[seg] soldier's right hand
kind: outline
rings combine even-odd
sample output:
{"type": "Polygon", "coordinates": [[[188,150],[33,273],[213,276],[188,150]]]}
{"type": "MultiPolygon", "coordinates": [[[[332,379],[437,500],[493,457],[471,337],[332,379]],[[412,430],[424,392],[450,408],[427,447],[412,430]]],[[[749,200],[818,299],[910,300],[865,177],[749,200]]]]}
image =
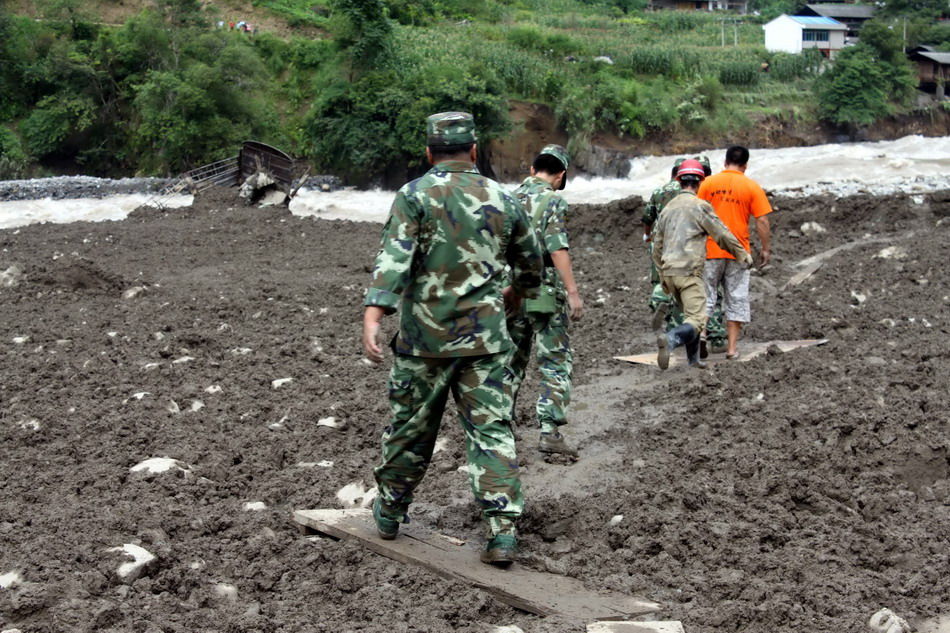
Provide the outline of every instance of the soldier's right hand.
{"type": "Polygon", "coordinates": [[[382,309],[375,306],[368,306],[364,314],[362,341],[365,355],[372,362],[378,364],[383,361],[383,349],[380,343],[380,320],[383,314],[382,309]]]}
{"type": "Polygon", "coordinates": [[[752,266],[754,262],[751,254],[747,251],[743,251],[743,257],[738,261],[748,267],[752,266]]]}
{"type": "Polygon", "coordinates": [[[570,319],[574,321],[580,320],[584,311],[584,304],[578,292],[574,292],[567,295],[570,319]]]}

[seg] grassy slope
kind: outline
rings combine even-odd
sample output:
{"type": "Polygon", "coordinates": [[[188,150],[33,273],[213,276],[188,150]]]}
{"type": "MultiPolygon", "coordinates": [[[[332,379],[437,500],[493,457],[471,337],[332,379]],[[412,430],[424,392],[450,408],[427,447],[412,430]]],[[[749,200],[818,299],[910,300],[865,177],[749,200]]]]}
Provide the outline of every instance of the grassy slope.
{"type": "MultiPolygon", "coordinates": [[[[691,60],[700,59],[683,73],[664,73],[670,81],[686,84],[703,75],[718,76],[718,63],[733,60],[757,61],[765,58],[761,25],[748,22],[722,25],[715,16],[705,20],[690,20],[688,16],[676,15],[618,16],[601,7],[595,7],[573,0],[525,1],[503,4],[487,2],[467,12],[462,2],[459,15],[470,18],[470,23],[461,28],[453,19],[423,27],[405,27],[405,51],[431,61],[479,55],[488,64],[506,74],[506,66],[516,65],[529,70],[563,66],[562,57],[571,54],[583,60],[600,55],[618,59],[635,55],[641,66],[617,69],[611,74],[649,80],[657,75],[642,67],[651,51],[682,56],[691,60]]],[[[326,3],[312,0],[218,0],[204,3],[212,19],[249,21],[263,31],[286,37],[294,35],[311,36],[322,34],[326,23],[326,3]]],[[[799,115],[810,108],[807,87],[794,83],[763,81],[760,85],[739,87],[726,85],[723,97],[736,105],[723,120],[711,120],[712,127],[732,126],[737,111],[750,115],[790,112],[799,115]]],[[[84,13],[106,24],[120,24],[139,11],[154,5],[154,0],[91,0],[80,3],[84,13]]],[[[510,97],[546,101],[542,93],[526,82],[513,81],[509,87],[510,97]]],[[[36,2],[16,0],[10,4],[15,13],[40,17],[41,11],[36,2]]],[[[586,66],[578,73],[568,68],[565,79],[572,81],[589,70],[586,66]]],[[[672,105],[688,111],[682,100],[672,105]]]]}

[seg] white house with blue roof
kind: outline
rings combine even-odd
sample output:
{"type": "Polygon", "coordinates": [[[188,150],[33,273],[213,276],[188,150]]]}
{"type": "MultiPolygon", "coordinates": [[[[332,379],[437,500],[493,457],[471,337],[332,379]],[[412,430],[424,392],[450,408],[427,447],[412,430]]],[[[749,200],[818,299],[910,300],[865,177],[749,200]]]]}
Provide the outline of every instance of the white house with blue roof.
{"type": "Polygon", "coordinates": [[[797,54],[808,48],[817,48],[827,57],[831,58],[844,47],[848,26],[830,17],[789,15],[784,14],[762,26],[765,33],[765,48],[771,52],[784,52],[797,54]]]}

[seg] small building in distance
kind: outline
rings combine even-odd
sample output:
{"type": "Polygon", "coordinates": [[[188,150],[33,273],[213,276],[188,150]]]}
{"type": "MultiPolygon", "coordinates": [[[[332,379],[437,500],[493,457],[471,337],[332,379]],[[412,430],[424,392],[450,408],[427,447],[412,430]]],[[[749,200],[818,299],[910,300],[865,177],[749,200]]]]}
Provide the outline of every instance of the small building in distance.
{"type": "Polygon", "coordinates": [[[771,52],[785,52],[795,54],[801,53],[804,49],[815,48],[828,58],[832,58],[845,46],[845,36],[848,30],[846,25],[831,18],[808,16],[791,16],[784,14],[763,25],[765,40],[765,49],[771,52]]]}
{"type": "Polygon", "coordinates": [[[728,10],[743,14],[748,13],[748,0],[650,0],[649,7],[656,10],[703,10],[707,11],[728,10]]]}
{"type": "Polygon", "coordinates": [[[908,57],[917,67],[919,83],[919,88],[928,92],[933,91],[938,99],[943,99],[945,95],[945,86],[950,80],[950,52],[938,52],[932,46],[920,45],[907,52],[908,57]]]}
{"type": "Polygon", "coordinates": [[[857,38],[861,27],[868,19],[872,18],[875,11],[875,6],[856,4],[850,4],[842,2],[826,3],[806,4],[801,10],[797,11],[797,15],[806,16],[831,18],[848,26],[847,38],[857,38]]]}

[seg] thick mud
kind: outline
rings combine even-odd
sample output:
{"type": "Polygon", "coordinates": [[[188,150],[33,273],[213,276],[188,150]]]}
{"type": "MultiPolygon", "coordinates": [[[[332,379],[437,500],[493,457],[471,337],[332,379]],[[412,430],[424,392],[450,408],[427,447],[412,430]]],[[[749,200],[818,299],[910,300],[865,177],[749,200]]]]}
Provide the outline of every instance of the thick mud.
{"type": "MultiPolygon", "coordinates": [[[[250,631],[489,631],[497,625],[517,625],[527,633],[583,630],[574,623],[517,612],[479,591],[388,560],[350,543],[299,535],[289,521],[293,508],[342,507],[337,491],[354,482],[370,488],[386,414],[385,369],[363,364],[359,342],[361,303],[378,240],[380,225],[293,217],[286,210],[246,208],[227,190],[201,195],[191,209],[138,211],[121,222],[32,225],[0,234],[0,630],[137,632],[250,631]],[[156,558],[122,578],[118,568],[131,559],[109,549],[138,544],[156,558]],[[133,467],[156,456],[177,459],[165,473],[132,472],[133,467]]],[[[520,528],[526,566],[579,577],[590,589],[640,594],[665,603],[660,619],[681,619],[689,632],[862,632],[870,615],[885,605],[914,622],[950,610],[950,473],[947,240],[949,203],[945,192],[934,196],[775,199],[773,265],[754,275],[752,340],[828,337],[826,346],[716,367],[708,372],[625,366],[610,357],[650,349],[646,255],[639,238],[639,199],[576,209],[571,221],[576,269],[589,311],[574,329],[578,387],[568,432],[583,456],[574,464],[539,457],[528,397],[521,399],[518,425],[528,507],[520,528]],[[801,260],[850,242],[799,285],[786,285],[801,260]]],[[[444,437],[413,509],[413,520],[463,539],[480,539],[479,515],[471,503],[458,424],[446,415],[444,437]]]]}

